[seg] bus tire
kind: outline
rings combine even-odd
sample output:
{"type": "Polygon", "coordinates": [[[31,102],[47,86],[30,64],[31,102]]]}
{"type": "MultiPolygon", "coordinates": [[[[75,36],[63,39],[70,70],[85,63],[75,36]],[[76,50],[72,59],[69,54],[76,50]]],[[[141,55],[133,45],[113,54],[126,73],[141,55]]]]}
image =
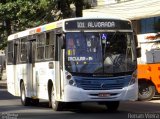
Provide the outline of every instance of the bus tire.
{"type": "Polygon", "coordinates": [[[55,100],[54,88],[52,86],[51,97],[51,107],[52,107],[54,111],[61,111],[63,108],[63,103],[55,100]]]}
{"type": "Polygon", "coordinates": [[[152,99],[155,95],[156,90],[154,85],[148,83],[142,82],[140,83],[139,84],[138,100],[141,101],[148,101],[152,99]]]}
{"type": "Polygon", "coordinates": [[[26,106],[30,105],[30,98],[26,97],[25,86],[24,87],[24,82],[22,82],[20,86],[21,97],[21,101],[22,105],[26,106]]]}
{"type": "Polygon", "coordinates": [[[105,102],[105,104],[107,108],[108,111],[111,112],[116,112],[118,109],[120,102],[118,101],[107,101],[109,102],[105,102]]]}

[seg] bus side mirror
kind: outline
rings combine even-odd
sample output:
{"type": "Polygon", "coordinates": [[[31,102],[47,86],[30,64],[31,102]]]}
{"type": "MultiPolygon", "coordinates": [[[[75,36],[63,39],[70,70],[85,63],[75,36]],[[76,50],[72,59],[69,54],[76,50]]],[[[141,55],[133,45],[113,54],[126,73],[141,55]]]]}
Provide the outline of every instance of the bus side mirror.
{"type": "Polygon", "coordinates": [[[141,57],[141,47],[138,47],[136,48],[137,58],[141,57]]]}
{"type": "Polygon", "coordinates": [[[59,38],[60,42],[60,48],[63,49],[65,48],[65,41],[63,36],[62,36],[59,38]]]}
{"type": "Polygon", "coordinates": [[[138,47],[138,40],[137,35],[134,29],[133,34],[133,35],[135,42],[136,47],[138,47]]]}

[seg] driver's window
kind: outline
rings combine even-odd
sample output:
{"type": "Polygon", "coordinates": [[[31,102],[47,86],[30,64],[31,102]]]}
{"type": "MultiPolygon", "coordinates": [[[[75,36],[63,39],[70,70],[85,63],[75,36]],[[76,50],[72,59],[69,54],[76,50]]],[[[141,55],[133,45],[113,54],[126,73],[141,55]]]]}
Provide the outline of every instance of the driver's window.
{"type": "Polygon", "coordinates": [[[127,41],[126,35],[122,34],[115,34],[117,35],[113,37],[114,34],[112,33],[108,34],[107,33],[107,37],[105,47],[104,45],[105,51],[104,56],[105,56],[104,60],[104,64],[108,65],[112,64],[116,64],[118,63],[120,59],[124,62],[126,55],[126,51],[127,45],[126,41],[127,41]]]}

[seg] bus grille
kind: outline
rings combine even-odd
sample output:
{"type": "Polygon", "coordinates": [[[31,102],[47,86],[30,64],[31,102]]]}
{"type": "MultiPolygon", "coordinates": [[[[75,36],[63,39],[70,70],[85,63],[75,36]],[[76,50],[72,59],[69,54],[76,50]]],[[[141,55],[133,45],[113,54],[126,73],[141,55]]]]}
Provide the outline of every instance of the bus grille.
{"type": "Polygon", "coordinates": [[[129,84],[129,78],[122,78],[106,79],[97,79],[81,78],[75,78],[75,80],[77,87],[81,88],[85,90],[110,90],[117,89],[121,89],[127,85],[129,84]]]}

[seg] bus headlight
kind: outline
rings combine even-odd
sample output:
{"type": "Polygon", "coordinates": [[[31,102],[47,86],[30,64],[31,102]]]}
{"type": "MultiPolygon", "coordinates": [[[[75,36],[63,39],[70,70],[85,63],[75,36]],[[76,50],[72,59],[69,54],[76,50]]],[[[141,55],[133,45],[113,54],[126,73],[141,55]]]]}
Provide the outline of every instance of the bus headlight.
{"type": "Polygon", "coordinates": [[[137,79],[137,70],[133,72],[131,79],[129,83],[129,85],[131,85],[135,83],[136,83],[137,79]]]}
{"type": "Polygon", "coordinates": [[[67,84],[75,86],[76,84],[76,82],[74,80],[72,75],[68,72],[66,72],[66,78],[67,84]]]}
{"type": "Polygon", "coordinates": [[[71,85],[75,85],[75,81],[73,80],[69,80],[69,84],[71,85]]]}
{"type": "Polygon", "coordinates": [[[72,78],[72,74],[66,71],[65,74],[65,76],[67,80],[71,80],[72,78]]]}
{"type": "Polygon", "coordinates": [[[72,75],[68,74],[66,77],[67,80],[71,80],[72,79],[72,75]]]}

